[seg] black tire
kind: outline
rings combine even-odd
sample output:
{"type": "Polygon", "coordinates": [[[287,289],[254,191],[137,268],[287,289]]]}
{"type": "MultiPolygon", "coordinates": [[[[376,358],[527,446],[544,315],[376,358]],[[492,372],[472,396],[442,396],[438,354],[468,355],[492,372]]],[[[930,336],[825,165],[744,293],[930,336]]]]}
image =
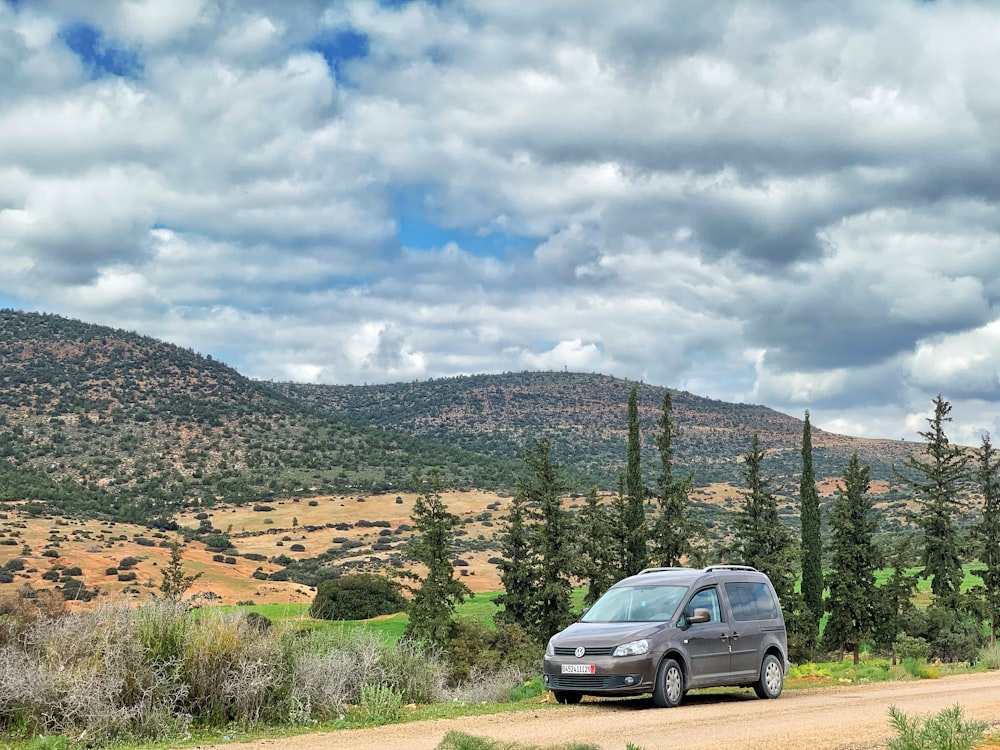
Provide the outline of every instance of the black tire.
{"type": "Polygon", "coordinates": [[[685,695],[685,679],[683,671],[677,661],[668,657],[661,662],[657,672],[653,693],[653,701],[656,706],[667,708],[678,706],[685,695]]]}
{"type": "Polygon", "coordinates": [[[574,705],[580,703],[582,698],[582,694],[577,692],[563,691],[553,691],[554,697],[557,703],[570,705],[574,705]]]}
{"type": "Polygon", "coordinates": [[[780,661],[774,654],[766,654],[761,665],[759,680],[753,685],[754,692],[760,699],[776,699],[781,695],[783,687],[783,669],[780,661]]]}

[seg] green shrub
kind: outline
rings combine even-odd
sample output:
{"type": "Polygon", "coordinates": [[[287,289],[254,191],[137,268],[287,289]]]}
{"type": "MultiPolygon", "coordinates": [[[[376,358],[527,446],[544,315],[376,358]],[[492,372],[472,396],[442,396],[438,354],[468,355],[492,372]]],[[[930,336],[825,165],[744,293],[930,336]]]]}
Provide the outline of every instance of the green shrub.
{"type": "Polygon", "coordinates": [[[337,620],[361,620],[383,615],[392,614],[405,610],[406,603],[398,583],[382,576],[363,574],[353,574],[337,578],[327,579],[319,584],[316,595],[309,611],[311,616],[318,619],[337,620]]]}
{"type": "Polygon", "coordinates": [[[976,663],[988,670],[996,670],[1000,669],[1000,644],[993,645],[980,649],[977,656],[976,663]]]}
{"type": "Polygon", "coordinates": [[[453,625],[445,656],[447,662],[449,683],[453,686],[467,680],[473,672],[481,673],[508,667],[527,673],[540,670],[541,651],[535,642],[519,626],[511,624],[499,624],[496,629],[491,629],[478,621],[467,618],[458,618],[453,625]]]}
{"type": "Polygon", "coordinates": [[[901,634],[896,640],[893,645],[893,649],[897,657],[901,660],[925,660],[929,658],[930,654],[930,646],[924,638],[910,636],[901,634]]]}
{"type": "Polygon", "coordinates": [[[360,693],[360,710],[363,717],[366,722],[379,725],[391,723],[397,721],[401,714],[403,702],[401,693],[388,685],[368,683],[362,686],[360,693]]]}
{"type": "Polygon", "coordinates": [[[897,736],[888,743],[888,750],[973,750],[982,742],[988,724],[978,721],[964,721],[961,706],[956,705],[931,716],[910,718],[895,706],[889,707],[890,721],[897,736]]]}

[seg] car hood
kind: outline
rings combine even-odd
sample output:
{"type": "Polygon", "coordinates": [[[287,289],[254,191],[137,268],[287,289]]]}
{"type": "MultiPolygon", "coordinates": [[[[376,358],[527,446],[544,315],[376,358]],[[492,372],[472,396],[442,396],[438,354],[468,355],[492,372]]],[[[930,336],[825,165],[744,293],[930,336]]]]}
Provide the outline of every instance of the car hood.
{"type": "Polygon", "coordinates": [[[577,622],[557,634],[553,640],[553,644],[560,647],[581,646],[592,648],[614,647],[631,641],[649,637],[667,628],[672,628],[673,624],[660,622],[654,623],[614,623],[592,622],[577,622]]]}

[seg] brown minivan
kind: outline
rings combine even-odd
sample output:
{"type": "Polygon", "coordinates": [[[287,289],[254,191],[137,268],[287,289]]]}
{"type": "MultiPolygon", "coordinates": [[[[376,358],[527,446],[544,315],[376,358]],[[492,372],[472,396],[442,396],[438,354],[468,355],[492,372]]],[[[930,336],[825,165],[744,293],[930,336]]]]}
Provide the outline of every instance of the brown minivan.
{"type": "Polygon", "coordinates": [[[776,593],[768,577],[754,568],[734,565],[715,565],[701,569],[679,568],[650,568],[615,584],[572,625],[550,638],[544,658],[544,682],[560,703],[578,703],[583,695],[615,696],[651,693],[656,706],[678,706],[688,689],[718,686],[751,686],[760,698],[777,698],[782,692],[784,676],[789,668],[785,625],[776,593]]]}

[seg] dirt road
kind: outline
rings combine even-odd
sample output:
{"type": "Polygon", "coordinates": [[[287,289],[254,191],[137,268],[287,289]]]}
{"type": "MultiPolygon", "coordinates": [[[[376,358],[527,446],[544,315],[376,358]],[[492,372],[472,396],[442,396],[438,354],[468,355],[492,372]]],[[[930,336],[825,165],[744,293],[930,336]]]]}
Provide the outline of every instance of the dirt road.
{"type": "Polygon", "coordinates": [[[254,750],[315,750],[335,748],[368,750],[433,750],[447,732],[456,731],[497,740],[543,746],[574,741],[591,743],[605,750],[624,750],[628,741],[646,750],[779,750],[805,748],[812,750],[858,750],[881,747],[892,734],[888,721],[888,707],[894,704],[910,715],[931,713],[960,703],[966,716],[1000,725],[1000,671],[915,682],[787,691],[776,701],[757,700],[750,691],[736,691],[723,695],[690,694],[678,709],[656,709],[646,700],[586,703],[576,706],[556,706],[528,712],[410,723],[370,729],[313,734],[290,738],[258,741],[239,747],[254,750]]]}

